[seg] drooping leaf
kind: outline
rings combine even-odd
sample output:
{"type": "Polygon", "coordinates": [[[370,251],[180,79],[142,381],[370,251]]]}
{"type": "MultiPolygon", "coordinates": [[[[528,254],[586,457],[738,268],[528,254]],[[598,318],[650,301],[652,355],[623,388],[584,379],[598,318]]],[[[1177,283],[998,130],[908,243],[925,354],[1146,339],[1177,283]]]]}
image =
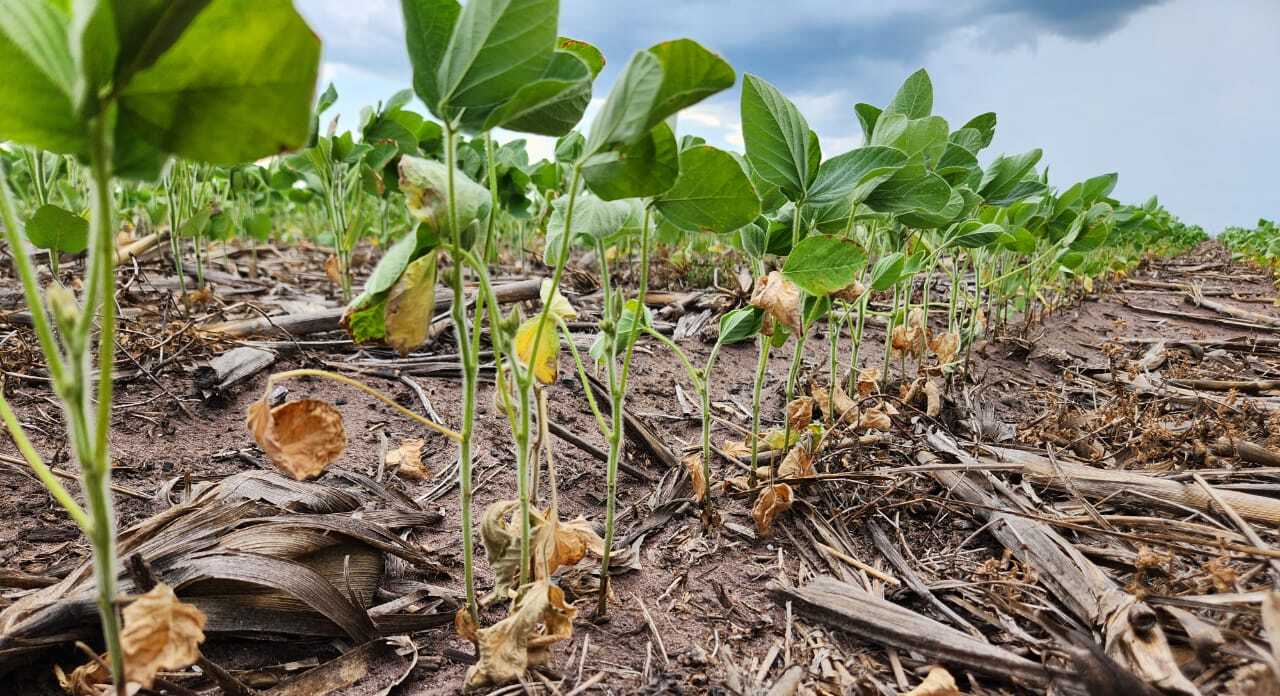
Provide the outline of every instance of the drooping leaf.
{"type": "Polygon", "coordinates": [[[721,318],[719,324],[718,342],[724,345],[731,345],[747,339],[757,334],[761,326],[763,315],[762,311],[757,308],[748,306],[739,308],[726,313],[721,318]]]}
{"type": "Polygon", "coordinates": [[[951,247],[973,249],[980,248],[993,244],[1003,230],[1002,226],[992,223],[985,223],[975,220],[970,220],[960,225],[952,236],[947,239],[947,245],[951,247]]]}
{"type": "Polygon", "coordinates": [[[442,117],[438,110],[441,99],[448,91],[441,83],[440,68],[461,9],[458,0],[401,0],[407,50],[413,69],[413,83],[415,91],[436,117],[442,117]]]}
{"type": "MultiPolygon", "coordinates": [[[[553,136],[561,136],[572,130],[580,120],[591,98],[593,72],[578,54],[565,51],[556,51],[541,78],[518,89],[510,99],[489,114],[483,125],[484,130],[501,127],[509,130],[553,136]]],[[[580,46],[590,46],[580,41],[580,46]]]]}
{"type": "Polygon", "coordinates": [[[38,208],[26,225],[26,235],[32,244],[38,248],[60,253],[76,254],[86,250],[88,243],[89,221],[56,205],[48,204],[38,208]]]}
{"type": "Polygon", "coordinates": [[[532,364],[533,376],[542,384],[553,384],[557,378],[560,343],[559,335],[554,322],[549,316],[546,322],[539,322],[540,315],[526,320],[518,327],[514,337],[513,346],[514,356],[524,368],[529,369],[532,364]]]}
{"type": "Polygon", "coordinates": [[[662,85],[663,77],[662,64],[654,54],[648,51],[637,51],[625,66],[592,123],[583,153],[588,157],[618,146],[632,145],[643,138],[653,127],[649,122],[649,116],[662,85]]]}
{"type": "Polygon", "coordinates": [[[391,288],[387,296],[384,314],[385,336],[387,343],[403,356],[426,342],[433,317],[435,302],[438,252],[433,251],[408,264],[400,278],[391,288]]]}
{"type": "Polygon", "coordinates": [[[728,233],[754,220],[760,214],[760,202],[748,177],[736,160],[728,153],[708,145],[699,145],[680,152],[680,172],[673,186],[654,200],[654,205],[669,222],[687,231],[705,230],[720,233],[728,233]]]}
{"type": "Polygon", "coordinates": [[[764,311],[768,319],[765,325],[765,332],[769,334],[770,322],[786,327],[790,332],[798,334],[803,331],[802,302],[799,286],[777,271],[771,271],[768,275],[758,279],[750,300],[750,305],[764,311]]]}
{"type": "Polygon", "coordinates": [[[869,279],[869,287],[875,291],[882,291],[891,287],[901,279],[906,260],[905,255],[901,252],[893,252],[877,259],[870,272],[869,279]]]}
{"type": "MultiPolygon", "coordinates": [[[[570,243],[579,238],[607,239],[618,233],[628,224],[637,201],[626,199],[618,201],[605,201],[590,193],[582,192],[576,198],[570,223],[572,227],[570,243]]],[[[547,225],[546,241],[544,251],[544,263],[553,267],[558,264],[564,239],[568,197],[562,197],[552,202],[553,210],[547,225]]]]}
{"type": "Polygon", "coordinates": [[[859,203],[881,183],[890,178],[908,159],[901,151],[888,147],[869,146],[855,149],[829,159],[822,163],[806,202],[815,206],[822,206],[837,202],[859,203]]]}
{"type": "Polygon", "coordinates": [[[650,109],[648,123],[651,128],[676,113],[734,85],[736,78],[734,70],[723,58],[690,39],[677,39],[652,46],[648,50],[659,62],[662,72],[661,85],[650,109]]]}
{"type": "Polygon", "coordinates": [[[993,161],[985,172],[977,192],[986,200],[994,205],[1000,205],[1027,175],[1041,158],[1043,152],[1039,149],[1034,149],[1020,155],[1002,156],[993,161]]]}
{"type": "Polygon", "coordinates": [[[802,239],[788,256],[782,271],[783,275],[810,294],[816,296],[824,296],[852,285],[865,265],[867,259],[861,248],[852,241],[831,236],[817,235],[802,239]]]}
{"type": "MultiPolygon", "coordinates": [[[[406,204],[411,214],[438,234],[453,235],[448,214],[448,169],[443,163],[435,160],[407,156],[400,159],[400,187],[406,198],[406,204]]],[[[464,172],[454,170],[454,189],[455,207],[459,228],[464,229],[470,224],[487,216],[491,201],[489,191],[469,178],[464,172]]]]}
{"type": "Polygon", "coordinates": [[[882,113],[881,109],[873,105],[865,103],[859,103],[855,105],[854,109],[862,130],[864,141],[864,145],[869,145],[873,135],[876,124],[882,113]]]}
{"type": "Polygon", "coordinates": [[[761,78],[749,74],[744,76],[741,104],[741,115],[744,141],[748,160],[762,178],[780,187],[785,195],[792,201],[804,199],[818,171],[822,154],[817,149],[817,141],[804,118],[796,107],[773,86],[761,78]]]}

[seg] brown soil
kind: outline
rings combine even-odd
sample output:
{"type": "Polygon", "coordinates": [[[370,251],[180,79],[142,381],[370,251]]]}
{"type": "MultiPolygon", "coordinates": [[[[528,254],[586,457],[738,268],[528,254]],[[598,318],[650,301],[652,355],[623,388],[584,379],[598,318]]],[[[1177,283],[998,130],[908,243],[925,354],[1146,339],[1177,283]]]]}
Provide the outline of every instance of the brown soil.
{"type": "MultiPolygon", "coordinates": [[[[814,573],[840,573],[816,550],[800,504],[781,520],[772,539],[756,539],[748,495],[715,493],[722,526],[705,534],[685,481],[664,497],[661,483],[684,472],[668,471],[633,442],[626,459],[650,478],[620,475],[619,539],[645,528],[640,570],[616,576],[608,621],[593,622],[594,597],[579,598],[580,617],[571,640],[558,646],[550,682],[563,692],[601,672],[594,689],[614,693],[729,693],[772,684],[789,664],[814,665],[807,685],[826,679],[831,693],[872,693],[917,685],[928,661],[857,638],[780,606],[765,584],[781,575],[800,582],[814,573]]],[[[974,350],[971,385],[954,384],[942,421],[954,429],[971,406],[994,405],[993,419],[1015,425],[1018,443],[1033,447],[1076,439],[1065,412],[1114,413],[1116,402],[1104,394],[1088,398],[1088,375],[1139,357],[1146,345],[1107,343],[1121,337],[1207,342],[1278,334],[1197,320],[1218,313],[1186,304],[1180,291],[1114,282],[1024,328],[1020,320],[997,329],[974,350]],[[1136,307],[1181,313],[1166,317],[1136,307]]],[[[144,315],[126,324],[123,347],[152,374],[123,378],[116,388],[113,441],[116,483],[151,497],[167,479],[215,480],[253,467],[270,468],[244,428],[244,409],[263,392],[265,372],[238,386],[224,399],[205,401],[193,390],[192,370],[225,347],[195,339],[169,289],[151,290],[147,281],[163,278],[162,264],[154,260],[120,297],[123,306],[143,308],[144,315]]],[[[1034,585],[1034,572],[1022,572],[965,508],[939,503],[946,493],[928,477],[910,475],[862,483],[832,480],[797,489],[810,510],[836,523],[857,560],[888,568],[863,528],[868,519],[891,525],[917,572],[941,595],[951,584],[1019,577],[1034,585]]],[[[59,578],[90,557],[88,543],[33,478],[0,459],[0,568],[59,578]]],[[[448,471],[457,451],[446,441],[354,391],[317,379],[288,382],[290,398],[319,398],[337,404],[345,419],[349,446],[333,467],[376,476],[381,448],[415,436],[427,440],[423,461],[434,476],[448,471]]],[[[53,464],[72,471],[58,407],[44,381],[35,341],[27,329],[0,317],[0,352],[7,395],[40,450],[53,464]]],[[[655,341],[640,342],[628,408],[652,426],[677,454],[698,445],[699,424],[692,390],[678,363],[655,341]],[[677,384],[686,392],[687,406],[676,397],[677,384]]],[[[1133,280],[1204,284],[1223,303],[1279,318],[1275,288],[1262,272],[1231,263],[1220,246],[1209,243],[1182,258],[1148,265],[1130,276],[1133,280]]],[[[477,512],[514,491],[514,461],[505,418],[495,412],[490,386],[482,386],[476,444],[477,512]]],[[[459,692],[471,646],[449,628],[415,634],[420,663],[396,693],[406,696],[459,692]]],[[[1157,471],[1220,467],[1216,458],[1188,460],[1185,448],[1140,442],[1143,421],[1120,414],[1092,436],[1127,468],[1157,471]]],[[[554,439],[562,517],[603,522],[604,464],[559,438],[554,439]]],[[[252,669],[308,658],[329,659],[348,645],[338,642],[255,642],[216,636],[205,651],[229,668],[252,669]]],[[[905,407],[885,443],[846,451],[821,462],[820,471],[869,471],[912,464],[913,434],[928,420],[905,407]]],[[[445,516],[438,527],[416,530],[410,538],[451,573],[419,578],[458,591],[462,583],[456,486],[424,504],[445,516]]],[[[756,355],[753,343],[724,350],[712,376],[717,415],[746,427],[756,355]]],[[[605,447],[566,355],[558,382],[549,389],[552,419],[596,446],[605,447]]],[[[1180,352],[1174,360],[1186,374],[1218,373],[1224,379],[1276,378],[1280,358],[1234,352],[1197,362],[1180,352]]],[[[269,309],[281,297],[332,293],[318,278],[296,276],[282,266],[280,272],[297,283],[275,293],[222,295],[214,282],[214,305],[195,312],[201,321],[217,319],[211,309],[249,300],[269,309]]],[[[75,667],[81,655],[64,649],[5,678],[23,694],[59,694],[51,666],[75,667]]],[[[765,425],[780,424],[793,341],[771,355],[762,414],[765,425]]],[[[1172,571],[1143,592],[1174,595],[1204,584],[1206,556],[1175,558],[1172,571]]],[[[459,383],[450,377],[414,377],[449,426],[458,427],[459,383]]],[[[1220,412],[1209,436],[1223,429],[1266,442],[1265,416],[1220,412]]],[[[115,495],[122,528],[168,507],[168,501],[115,495]]],[[[346,349],[282,356],[275,370],[345,361],[355,353],[346,349]]],[[[805,372],[824,376],[828,341],[821,325],[807,342],[805,372]]],[[[966,680],[960,665],[951,669],[967,691],[1035,693],[983,677],[966,680]]],[[[1240,592],[1266,585],[1266,571],[1247,576],[1257,560],[1231,557],[1240,592]]],[[[397,380],[366,378],[409,408],[422,411],[418,395],[397,380]]],[[[881,365],[884,333],[872,324],[863,339],[862,365],[881,365]]],[[[907,590],[888,588],[886,598],[936,619],[939,612],[907,590]]],[[[415,499],[437,488],[441,480],[414,482],[389,475],[385,480],[415,499]]],[[[9,270],[0,276],[0,310],[17,310],[21,300],[9,270]]],[[[995,643],[1016,646],[1035,661],[1041,649],[981,622],[995,643]]],[[[1143,584],[1133,566],[1120,562],[1106,567],[1121,584],[1143,584]]],[[[1192,678],[1218,670],[1225,674],[1241,660],[1226,657],[1197,666],[1192,678]]],[[[705,361],[710,346],[695,337],[679,341],[698,365],[705,361]]],[[[744,473],[718,456],[713,464],[714,482],[744,473]]],[[[1272,474],[1250,479],[1264,495],[1276,495],[1278,479],[1272,474]]],[[[720,424],[712,437],[717,444],[742,436],[720,424]]],[[[450,333],[425,350],[453,353],[450,333]]],[[[481,559],[477,584],[486,591],[493,580],[481,559]]],[[[1258,630],[1255,623],[1229,616],[1243,635],[1258,630]]],[[[23,591],[0,588],[0,609],[23,591]]],[[[979,602],[986,589],[954,595],[979,602]]],[[[502,617],[496,607],[485,614],[486,624],[502,617]]],[[[1019,620],[1023,629],[1044,636],[1034,624],[1019,620]]],[[[851,347],[841,339],[842,367],[851,347]]],[[[5,440],[0,453],[18,456],[5,440]]],[[[136,271],[122,268],[123,282],[136,271]]]]}

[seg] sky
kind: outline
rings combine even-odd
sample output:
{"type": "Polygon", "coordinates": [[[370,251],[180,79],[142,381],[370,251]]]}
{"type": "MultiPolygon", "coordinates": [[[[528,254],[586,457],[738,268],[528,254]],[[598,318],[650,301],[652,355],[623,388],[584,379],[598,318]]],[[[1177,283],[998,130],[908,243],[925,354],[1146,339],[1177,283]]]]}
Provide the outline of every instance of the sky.
{"type": "MultiPolygon", "coordinates": [[[[795,102],[820,137],[825,157],[862,145],[854,103],[886,104],[907,75],[924,66],[935,86],[935,112],[956,128],[981,111],[998,113],[996,136],[985,157],[1042,147],[1052,183],[1062,187],[1092,175],[1119,172],[1115,197],[1137,203],[1155,194],[1175,214],[1214,233],[1229,225],[1251,226],[1261,217],[1280,218],[1280,91],[1280,0],[647,0],[643,2],[561,0],[560,33],[596,44],[610,61],[595,85],[594,110],[631,54],[666,39],[689,37],[722,54],[739,72],[756,74],[775,84],[795,102]]],[[[355,127],[360,109],[411,85],[398,0],[297,0],[298,7],[324,42],[322,80],[337,86],[342,126],[355,127]]],[[[680,114],[680,131],[704,136],[713,146],[741,150],[739,85],[680,114]]],[[[531,136],[528,149],[534,158],[551,156],[551,140],[531,136]]],[[[499,140],[528,136],[499,134],[499,140]]]]}

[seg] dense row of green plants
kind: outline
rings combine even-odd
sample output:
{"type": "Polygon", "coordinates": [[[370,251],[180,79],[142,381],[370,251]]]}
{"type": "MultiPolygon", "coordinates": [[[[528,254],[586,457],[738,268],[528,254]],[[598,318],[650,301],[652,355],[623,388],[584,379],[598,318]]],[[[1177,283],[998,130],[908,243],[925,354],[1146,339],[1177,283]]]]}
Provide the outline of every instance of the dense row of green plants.
{"type": "Polygon", "coordinates": [[[1280,225],[1265,218],[1259,220],[1254,228],[1229,227],[1218,237],[1233,253],[1236,257],[1249,260],[1273,271],[1280,271],[1280,225]]]}
{"type": "MultiPolygon", "coordinates": [[[[428,341],[438,283],[454,293],[449,310],[463,386],[455,430],[423,422],[457,444],[464,601],[457,629],[480,646],[471,683],[513,681],[569,631],[575,611],[552,578],[591,551],[599,556],[597,615],[607,614],[626,405],[635,345],[646,336],[677,357],[702,404],[702,450],[685,461],[709,531],[715,527],[710,400],[717,357],[727,344],[755,342],[750,480],[762,533],[793,492],[781,478],[796,474],[799,454],[838,429],[879,422],[855,417],[860,398],[896,387],[932,390],[963,375],[970,347],[994,325],[1052,310],[1094,279],[1129,270],[1149,254],[1174,254],[1205,238],[1152,201],[1133,207],[1112,199],[1115,173],[1055,187],[1039,150],[989,157],[997,115],[983,112],[957,126],[933,112],[933,85],[925,70],[909,75],[889,104],[853,106],[865,143],[846,152],[828,153],[794,103],[761,76],[743,75],[739,105],[746,152],[725,151],[680,130],[678,112],[739,84],[726,60],[689,38],[662,42],[629,56],[589,124],[581,124],[606,59],[591,44],[559,35],[557,0],[402,0],[413,87],[363,111],[353,131],[321,122],[338,97],[331,86],[312,104],[318,46],[289,3],[215,0],[180,18],[105,0],[62,8],[42,0],[21,0],[25,13],[0,13],[0,59],[29,79],[0,83],[0,99],[25,105],[0,114],[0,221],[26,295],[83,474],[87,511],[52,477],[0,394],[0,414],[34,470],[94,542],[104,634],[120,689],[113,522],[109,494],[109,423],[114,315],[114,232],[168,232],[174,271],[202,286],[210,249],[308,240],[331,251],[330,274],[348,308],[343,323],[354,339],[410,353],[428,341]],[[750,302],[722,316],[715,346],[702,365],[655,328],[644,298],[657,248],[686,252],[729,248],[756,280],[750,302]],[[607,447],[602,539],[581,521],[560,522],[548,432],[548,386],[557,381],[563,345],[607,447]],[[484,510],[478,532],[498,585],[488,597],[476,596],[472,464],[481,366],[493,368],[494,401],[508,423],[514,448],[515,495],[484,510]],[[568,324],[578,313],[560,290],[574,249],[593,254],[602,294],[596,340],[584,356],[573,343],[568,324]],[[529,314],[499,305],[490,269],[516,263],[545,272],[540,304],[529,314]],[[761,433],[761,401],[768,355],[794,341],[782,432],[761,433]],[[804,347],[819,326],[827,326],[823,378],[799,384],[804,347]],[[495,142],[496,128],[557,138],[554,159],[531,162],[523,141],[495,142]],[[884,325],[885,357],[874,365],[860,347],[870,322],[884,325]],[[352,255],[364,243],[380,256],[358,293],[352,255]],[[65,259],[87,250],[80,298],[65,286],[65,259]],[[46,251],[53,280],[41,289],[26,243],[46,251]],[[483,629],[481,605],[509,602],[509,617],[483,629]],[[787,453],[780,467],[758,467],[762,445],[787,453]],[[94,399],[90,345],[97,317],[99,378],[94,399]],[[637,269],[628,287],[618,282],[623,263],[637,269]],[[522,635],[520,658],[512,664],[512,635],[522,635]],[[595,398],[591,379],[603,381],[605,398],[595,398]],[[824,419],[808,417],[814,397],[824,419]],[[247,16],[230,31],[225,18],[247,16]],[[415,95],[429,113],[410,108],[415,95]]],[[[264,401],[249,423],[273,459],[280,451],[264,401]]],[[[341,447],[326,449],[303,475],[318,475],[341,447]]]]}

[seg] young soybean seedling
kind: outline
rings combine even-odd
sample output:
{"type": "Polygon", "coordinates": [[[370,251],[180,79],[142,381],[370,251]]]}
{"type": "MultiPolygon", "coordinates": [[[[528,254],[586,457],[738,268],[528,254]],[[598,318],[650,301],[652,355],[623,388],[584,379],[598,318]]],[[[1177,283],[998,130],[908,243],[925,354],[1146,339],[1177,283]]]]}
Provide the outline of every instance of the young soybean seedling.
{"type": "Polygon", "coordinates": [[[288,1],[259,2],[252,12],[242,12],[242,2],[215,0],[176,20],[165,5],[142,7],[120,0],[73,2],[71,9],[41,0],[16,0],[19,11],[0,14],[0,60],[11,79],[0,80],[0,101],[8,105],[0,126],[0,138],[74,156],[89,163],[90,187],[89,257],[81,299],[56,284],[42,296],[23,239],[4,173],[0,166],[0,217],[55,392],[63,407],[72,453],[80,467],[85,509],[57,481],[24,434],[16,416],[0,394],[0,416],[34,472],[91,540],[99,611],[116,693],[125,694],[125,667],[116,602],[117,572],[115,522],[110,493],[111,458],[109,441],[115,347],[115,254],[112,180],[116,176],[154,180],[170,155],[225,165],[253,159],[304,143],[319,57],[319,42],[288,1]],[[93,376],[92,333],[98,325],[98,376],[93,376]],[[265,79],[275,86],[271,91],[254,88],[265,79]],[[222,86],[214,92],[202,87],[211,83],[222,86]],[[252,113],[252,128],[241,120],[252,113]]]}

